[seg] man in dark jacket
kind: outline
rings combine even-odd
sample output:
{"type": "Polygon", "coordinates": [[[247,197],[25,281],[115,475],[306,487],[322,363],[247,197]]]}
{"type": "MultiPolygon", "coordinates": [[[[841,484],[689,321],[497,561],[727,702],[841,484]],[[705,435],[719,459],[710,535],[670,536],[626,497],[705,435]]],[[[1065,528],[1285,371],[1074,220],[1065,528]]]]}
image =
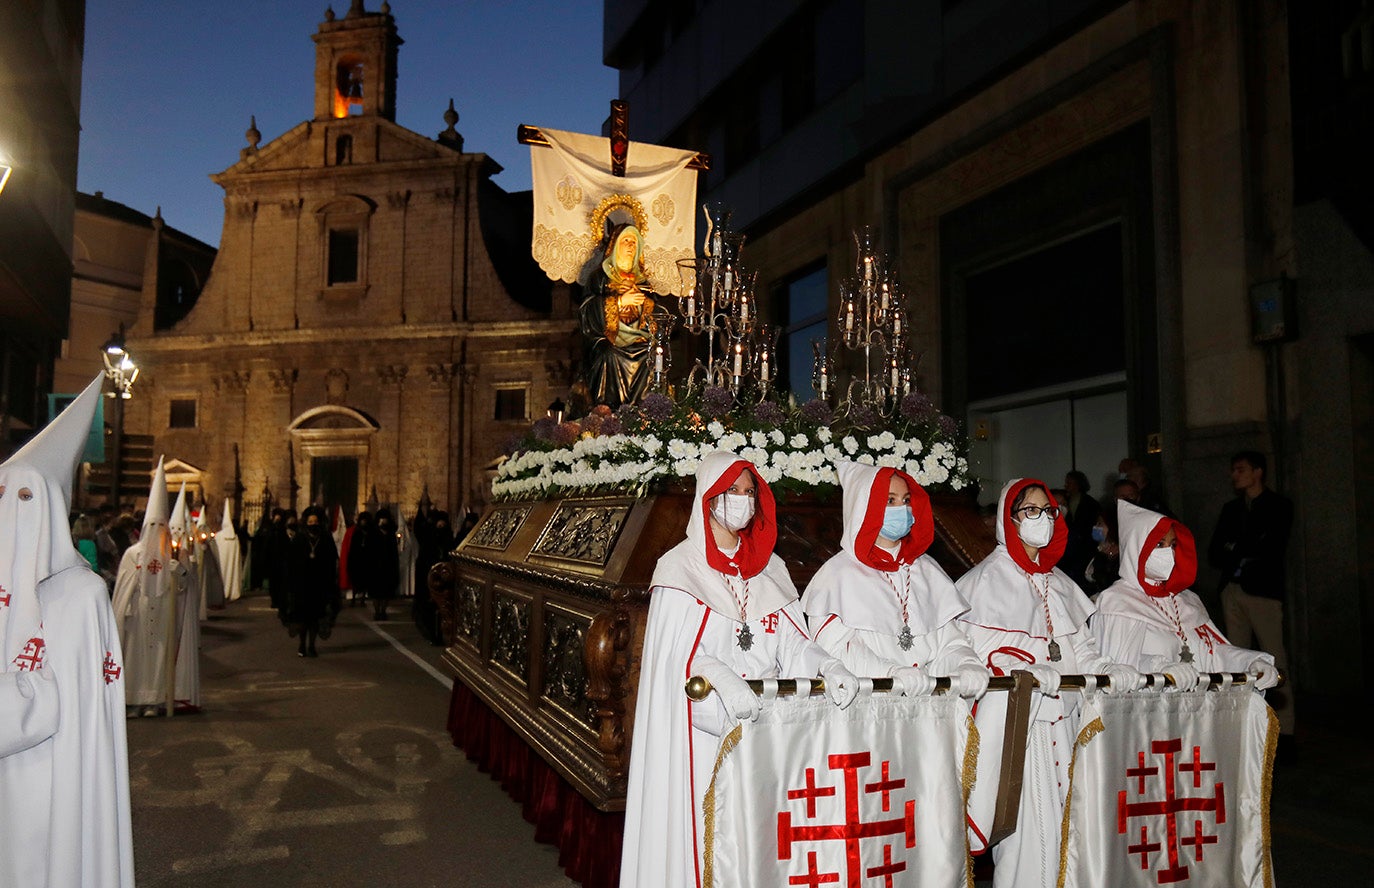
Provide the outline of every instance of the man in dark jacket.
{"type": "MultiPolygon", "coordinates": [[[[1219,587],[1229,641],[1239,646],[1257,648],[1272,654],[1279,669],[1287,670],[1283,625],[1286,567],[1285,554],[1293,520],[1291,501],[1266,487],[1267,461],[1262,452],[1242,451],[1232,458],[1230,477],[1237,496],[1222,508],[1209,548],[1209,562],[1221,571],[1219,587]]],[[[1292,735],[1294,728],[1291,684],[1275,693],[1271,700],[1279,719],[1281,735],[1292,735]]]]}

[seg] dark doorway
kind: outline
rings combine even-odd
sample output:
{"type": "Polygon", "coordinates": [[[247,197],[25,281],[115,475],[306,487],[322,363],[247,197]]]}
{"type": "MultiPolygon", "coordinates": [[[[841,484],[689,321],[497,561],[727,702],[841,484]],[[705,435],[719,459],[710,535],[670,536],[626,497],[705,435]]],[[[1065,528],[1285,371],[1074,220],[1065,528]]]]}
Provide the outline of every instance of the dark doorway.
{"type": "Polygon", "coordinates": [[[334,506],[340,506],[346,519],[352,519],[358,503],[358,461],[356,457],[346,456],[313,457],[311,465],[312,502],[323,503],[327,513],[332,516],[334,506]]]}

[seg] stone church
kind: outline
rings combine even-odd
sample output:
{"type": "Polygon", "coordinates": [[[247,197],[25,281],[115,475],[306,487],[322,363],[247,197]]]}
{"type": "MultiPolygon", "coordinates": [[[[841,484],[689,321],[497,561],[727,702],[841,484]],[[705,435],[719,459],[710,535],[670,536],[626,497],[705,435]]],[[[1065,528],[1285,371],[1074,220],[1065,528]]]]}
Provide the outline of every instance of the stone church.
{"type": "Polygon", "coordinates": [[[509,194],[489,180],[501,167],[484,153],[465,153],[452,103],[443,116],[449,126],[432,139],[395,123],[399,37],[387,3],[372,13],[358,0],[340,17],[329,11],[315,35],[314,114],[265,145],[253,124],[237,163],[211,178],[226,191],[221,247],[198,301],[185,317],[163,329],[151,303],[142,306],[127,345],[145,370],[127,412],[129,430],[154,436],[155,450],[201,476],[199,486],[218,515],[220,496],[236,497],[251,521],[269,490],[276,505],[338,504],[351,516],[372,497],[410,514],[426,492],[436,508],[474,508],[487,498],[489,466],[505,444],[566,390],[572,361],[580,348],[567,287],[545,279],[529,256],[530,197],[509,194]]]}

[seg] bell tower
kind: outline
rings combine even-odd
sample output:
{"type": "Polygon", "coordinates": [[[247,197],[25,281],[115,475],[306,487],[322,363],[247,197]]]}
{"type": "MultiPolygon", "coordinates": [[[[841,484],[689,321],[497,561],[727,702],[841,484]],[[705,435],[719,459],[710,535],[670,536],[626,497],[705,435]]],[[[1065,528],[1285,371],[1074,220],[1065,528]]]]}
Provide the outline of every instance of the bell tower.
{"type": "Polygon", "coordinates": [[[315,88],[315,121],[362,116],[378,116],[395,122],[396,75],[398,49],[401,44],[388,2],[382,2],[378,12],[366,12],[363,0],[351,0],[350,8],[341,20],[330,6],[313,39],[316,45],[315,88]]]}

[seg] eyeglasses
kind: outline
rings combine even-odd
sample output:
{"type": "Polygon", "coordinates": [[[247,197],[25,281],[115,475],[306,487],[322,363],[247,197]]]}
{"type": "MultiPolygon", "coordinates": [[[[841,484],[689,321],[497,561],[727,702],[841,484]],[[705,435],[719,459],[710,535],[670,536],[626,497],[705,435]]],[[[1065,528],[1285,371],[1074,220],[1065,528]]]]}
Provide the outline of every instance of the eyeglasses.
{"type": "Polygon", "coordinates": [[[1043,514],[1047,515],[1053,520],[1057,520],[1062,511],[1057,507],[1052,506],[1043,508],[1035,505],[1028,505],[1016,510],[1016,513],[1022,514],[1027,519],[1034,520],[1039,518],[1043,514]]]}

